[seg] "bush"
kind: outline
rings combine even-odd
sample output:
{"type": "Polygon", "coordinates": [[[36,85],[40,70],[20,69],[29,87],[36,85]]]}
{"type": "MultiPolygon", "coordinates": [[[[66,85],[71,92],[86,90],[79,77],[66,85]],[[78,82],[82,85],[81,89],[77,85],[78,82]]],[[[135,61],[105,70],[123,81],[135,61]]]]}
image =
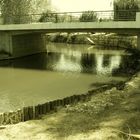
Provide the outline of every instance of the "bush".
{"type": "Polygon", "coordinates": [[[129,20],[127,21],[131,20],[134,21],[136,18],[136,13],[139,9],[139,5],[137,0],[116,0],[114,3],[114,20],[124,21],[129,20]]]}
{"type": "Polygon", "coordinates": [[[43,12],[39,20],[39,22],[56,22],[57,18],[57,15],[53,13],[50,12],[52,11],[48,11],[44,13],[43,12]]]}
{"type": "Polygon", "coordinates": [[[97,21],[98,17],[97,19],[97,14],[93,11],[85,11],[85,13],[84,11],[79,19],[79,21],[84,22],[88,22],[97,21]]]}

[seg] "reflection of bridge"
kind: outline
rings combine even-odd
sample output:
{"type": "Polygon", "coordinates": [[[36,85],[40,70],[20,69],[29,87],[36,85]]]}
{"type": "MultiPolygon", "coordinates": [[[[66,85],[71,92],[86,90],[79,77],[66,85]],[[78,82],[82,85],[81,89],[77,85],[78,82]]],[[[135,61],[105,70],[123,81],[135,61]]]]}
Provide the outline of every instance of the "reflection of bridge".
{"type": "Polygon", "coordinates": [[[45,45],[44,44],[44,40],[42,36],[42,34],[49,32],[107,32],[124,33],[133,34],[138,36],[137,43],[138,41],[137,46],[139,46],[140,48],[140,12],[136,13],[136,20],[134,21],[107,21],[87,22],[64,22],[56,23],[48,22],[44,23],[28,24],[16,24],[0,25],[0,50],[4,51],[11,55],[13,57],[17,57],[32,54],[34,53],[46,51],[45,45]]]}

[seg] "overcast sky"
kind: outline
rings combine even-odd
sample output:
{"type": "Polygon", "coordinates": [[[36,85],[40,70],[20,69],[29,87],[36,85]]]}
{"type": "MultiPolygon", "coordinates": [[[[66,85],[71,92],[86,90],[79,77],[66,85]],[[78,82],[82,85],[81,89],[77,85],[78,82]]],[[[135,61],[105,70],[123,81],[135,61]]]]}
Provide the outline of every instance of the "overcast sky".
{"type": "Polygon", "coordinates": [[[54,5],[59,11],[64,12],[79,11],[93,10],[95,11],[106,10],[112,10],[113,8],[113,3],[112,5],[113,0],[51,0],[53,6],[54,5]]]}

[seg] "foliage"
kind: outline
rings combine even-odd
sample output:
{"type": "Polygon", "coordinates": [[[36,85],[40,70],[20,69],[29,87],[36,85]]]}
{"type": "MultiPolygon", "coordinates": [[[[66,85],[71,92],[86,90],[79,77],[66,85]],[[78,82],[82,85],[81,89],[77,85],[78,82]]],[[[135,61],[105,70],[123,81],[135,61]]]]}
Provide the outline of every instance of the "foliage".
{"type": "Polygon", "coordinates": [[[1,11],[3,19],[4,19],[4,23],[6,24],[17,23],[22,23],[27,22],[27,21],[29,17],[24,15],[28,15],[27,14],[31,5],[30,0],[0,0],[1,11]]]}
{"type": "Polygon", "coordinates": [[[139,9],[139,4],[138,0],[115,0],[114,3],[114,20],[123,20],[121,21],[126,20],[133,20],[131,21],[135,20],[136,16],[136,13],[139,9]]]}
{"type": "Polygon", "coordinates": [[[68,15],[67,13],[63,13],[62,15],[56,15],[58,16],[58,20],[57,18],[58,22],[63,22],[72,21],[73,17],[72,15],[68,15]]]}
{"type": "Polygon", "coordinates": [[[56,22],[57,18],[57,15],[48,10],[47,12],[42,13],[41,18],[40,16],[39,22],[56,22]]]}
{"type": "Polygon", "coordinates": [[[97,21],[98,17],[97,19],[97,14],[93,11],[85,11],[85,13],[84,11],[79,19],[81,22],[88,22],[97,21]]]}
{"type": "Polygon", "coordinates": [[[4,24],[13,24],[24,23],[28,23],[32,21],[37,21],[40,17],[37,15],[35,14],[42,13],[44,11],[48,10],[50,7],[51,9],[50,0],[0,0],[0,6],[1,12],[4,22],[4,24]],[[33,14],[35,15],[32,15],[33,14]]]}
{"type": "Polygon", "coordinates": [[[47,12],[43,13],[39,20],[39,22],[64,22],[73,21],[71,20],[76,21],[76,17],[75,19],[72,15],[68,15],[67,13],[62,13],[60,14],[54,13],[50,10],[47,10],[47,12]]]}
{"type": "Polygon", "coordinates": [[[51,2],[51,0],[30,0],[31,2],[31,13],[37,14],[38,13],[44,13],[44,12],[52,9],[51,2]]]}

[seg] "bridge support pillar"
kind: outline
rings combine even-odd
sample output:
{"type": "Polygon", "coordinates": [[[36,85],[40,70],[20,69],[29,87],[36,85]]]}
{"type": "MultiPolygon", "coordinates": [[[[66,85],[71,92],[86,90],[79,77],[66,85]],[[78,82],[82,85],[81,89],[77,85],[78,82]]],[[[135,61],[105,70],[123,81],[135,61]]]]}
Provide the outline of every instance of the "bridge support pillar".
{"type": "Polygon", "coordinates": [[[23,56],[35,54],[35,53],[46,52],[46,47],[45,40],[42,34],[38,33],[32,33],[28,32],[23,34],[21,31],[21,34],[15,34],[11,32],[0,32],[0,59],[5,59],[10,58],[21,57],[23,56]]]}
{"type": "Polygon", "coordinates": [[[15,57],[20,57],[22,56],[36,54],[34,53],[46,52],[46,49],[45,40],[42,34],[38,33],[25,33],[27,34],[23,34],[13,35],[12,38],[12,47],[13,51],[12,56],[15,57]]]}
{"type": "Polygon", "coordinates": [[[36,54],[34,53],[46,52],[45,40],[44,39],[42,35],[43,34],[37,33],[25,33],[27,34],[23,34],[13,35],[12,38],[12,45],[13,53],[13,57],[19,57],[29,55],[36,54]]]}
{"type": "Polygon", "coordinates": [[[140,51],[140,34],[137,34],[137,49],[139,49],[140,51]]]}
{"type": "Polygon", "coordinates": [[[0,32],[0,55],[2,56],[6,56],[6,58],[9,58],[12,54],[12,46],[11,48],[12,44],[12,40],[11,35],[9,32],[0,32]]]}

